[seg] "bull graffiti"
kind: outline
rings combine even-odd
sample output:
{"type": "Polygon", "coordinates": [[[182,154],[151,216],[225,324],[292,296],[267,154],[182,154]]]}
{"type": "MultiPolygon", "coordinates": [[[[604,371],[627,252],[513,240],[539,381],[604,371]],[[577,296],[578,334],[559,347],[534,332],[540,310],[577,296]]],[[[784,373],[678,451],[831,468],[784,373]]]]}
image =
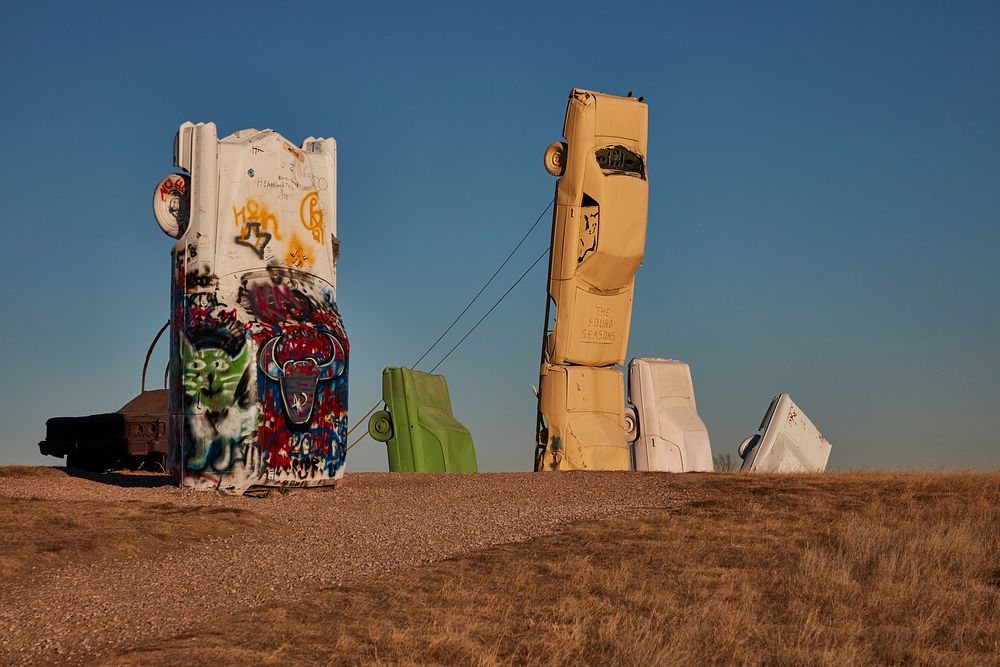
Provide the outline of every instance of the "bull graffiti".
{"type": "Polygon", "coordinates": [[[344,372],[345,356],[343,346],[330,334],[308,329],[289,332],[267,340],[261,348],[259,366],[264,375],[280,385],[282,400],[290,422],[297,425],[307,423],[312,415],[318,382],[337,378],[344,372]]]}

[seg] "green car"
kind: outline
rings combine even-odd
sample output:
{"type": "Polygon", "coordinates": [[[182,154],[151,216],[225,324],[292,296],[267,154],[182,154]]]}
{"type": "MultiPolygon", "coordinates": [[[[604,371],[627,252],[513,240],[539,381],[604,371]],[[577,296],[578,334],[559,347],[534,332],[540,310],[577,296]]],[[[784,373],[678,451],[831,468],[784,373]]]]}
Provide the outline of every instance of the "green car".
{"type": "Polygon", "coordinates": [[[471,433],[453,415],[445,377],[404,368],[385,368],[383,372],[383,400],[388,409],[375,413],[369,421],[368,428],[370,434],[375,440],[388,443],[389,468],[391,472],[443,472],[474,473],[478,471],[471,433]]]}

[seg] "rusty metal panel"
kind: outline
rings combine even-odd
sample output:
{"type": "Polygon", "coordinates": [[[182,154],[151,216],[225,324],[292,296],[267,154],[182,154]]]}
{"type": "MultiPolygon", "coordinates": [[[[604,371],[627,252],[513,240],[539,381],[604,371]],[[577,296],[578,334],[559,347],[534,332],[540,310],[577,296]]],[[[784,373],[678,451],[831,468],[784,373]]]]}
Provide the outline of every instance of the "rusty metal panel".
{"type": "Polygon", "coordinates": [[[684,362],[670,359],[636,358],[629,363],[629,397],[637,412],[637,438],[633,446],[635,469],[642,471],[690,472],[697,471],[710,471],[714,469],[708,431],[697,410],[690,367],[684,362]]]}
{"type": "Polygon", "coordinates": [[[739,447],[739,453],[743,460],[741,470],[751,472],[823,472],[826,467],[831,449],[831,445],[788,394],[780,394],[774,397],[759,428],[760,433],[748,436],[739,447]]]}
{"type": "Polygon", "coordinates": [[[218,140],[214,123],[181,125],[174,145],[175,165],[187,172],[166,177],[154,195],[154,210],[162,230],[178,239],[173,251],[170,382],[170,462],[181,473],[182,485],[240,492],[253,485],[302,486],[337,484],[342,476],[345,454],[349,344],[336,301],[336,264],[340,248],[336,236],[336,140],[307,138],[299,147],[272,130],[243,130],[218,140]]]}

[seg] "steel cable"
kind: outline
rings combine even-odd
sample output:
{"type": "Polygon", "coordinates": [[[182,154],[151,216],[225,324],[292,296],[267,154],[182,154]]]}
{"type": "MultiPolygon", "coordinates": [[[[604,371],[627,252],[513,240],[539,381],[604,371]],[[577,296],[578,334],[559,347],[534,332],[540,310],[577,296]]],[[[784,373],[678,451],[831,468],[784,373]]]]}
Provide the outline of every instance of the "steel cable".
{"type": "Polygon", "coordinates": [[[521,275],[514,283],[500,298],[455,345],[449,351],[430,371],[432,373],[457,349],[500,304],[521,281],[538,263],[549,251],[549,248],[545,248],[541,254],[536,259],[521,275]]]}
{"type": "MultiPolygon", "coordinates": [[[[549,200],[545,207],[533,223],[497,269],[453,321],[445,330],[409,368],[414,369],[441,341],[454,327],[492,283],[514,255],[552,206],[554,200],[549,200]]],[[[492,312],[548,251],[548,247],[542,254],[515,282],[473,327],[429,372],[433,373],[482,322],[492,312]]],[[[370,415],[374,413],[382,401],[378,399],[364,416],[360,419],[348,430],[347,435],[351,435],[370,415]]],[[[352,448],[368,435],[366,430],[345,449],[345,453],[352,448]]]]}
{"type": "MultiPolygon", "coordinates": [[[[449,351],[430,371],[432,373],[470,336],[531,271],[538,263],[549,252],[549,248],[545,248],[543,251],[536,259],[476,323],[449,351]]],[[[345,449],[345,454],[369,434],[366,430],[345,449]]],[[[378,401],[363,419],[350,430],[352,431],[369,415],[373,413],[381,401],[378,401]]]]}
{"type": "Polygon", "coordinates": [[[505,259],[494,273],[442,334],[438,338],[420,357],[410,368],[414,369],[430,352],[452,329],[487,288],[506,265],[541,220],[542,218],[552,205],[553,201],[551,199],[536,220],[505,259]]]}

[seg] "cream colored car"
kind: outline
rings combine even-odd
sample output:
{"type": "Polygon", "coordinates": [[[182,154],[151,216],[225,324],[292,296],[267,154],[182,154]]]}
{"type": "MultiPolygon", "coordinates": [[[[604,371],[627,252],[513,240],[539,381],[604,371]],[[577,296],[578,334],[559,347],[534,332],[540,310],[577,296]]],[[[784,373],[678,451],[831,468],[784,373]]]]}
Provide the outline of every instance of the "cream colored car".
{"type": "Polygon", "coordinates": [[[648,185],[646,169],[647,105],[639,98],[614,96],[575,88],[570,94],[563,133],[566,141],[551,144],[544,155],[547,171],[560,177],[557,183],[549,273],[545,332],[540,377],[535,469],[629,470],[630,456],[624,429],[624,382],[620,366],[624,365],[630,325],[635,275],[643,259],[647,214],[648,185]],[[554,325],[549,329],[553,307],[554,325]]]}

